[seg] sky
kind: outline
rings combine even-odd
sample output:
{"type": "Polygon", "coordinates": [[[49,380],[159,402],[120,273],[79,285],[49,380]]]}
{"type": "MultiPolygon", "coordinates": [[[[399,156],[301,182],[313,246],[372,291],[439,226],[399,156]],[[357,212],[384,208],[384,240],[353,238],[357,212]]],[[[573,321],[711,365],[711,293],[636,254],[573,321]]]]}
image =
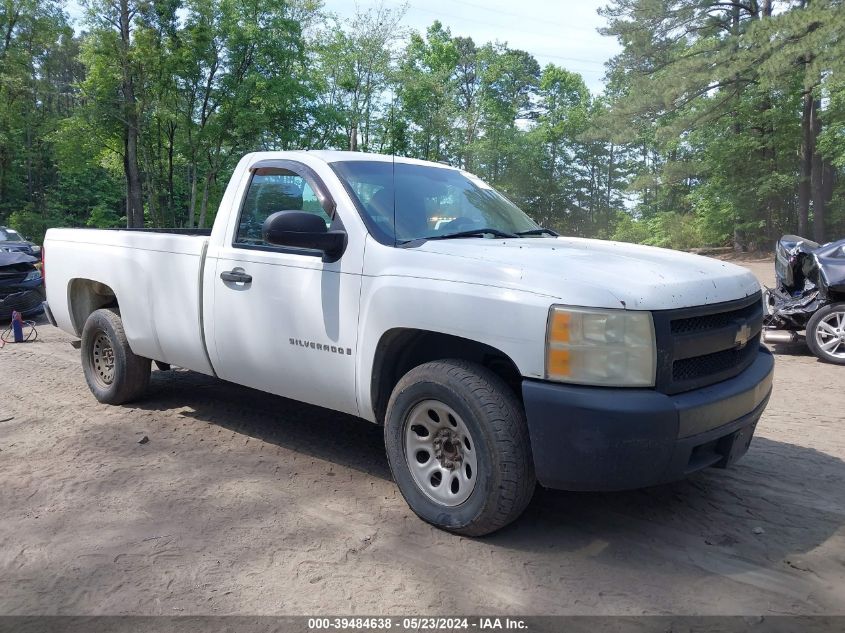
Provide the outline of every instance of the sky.
{"type": "MultiPolygon", "coordinates": [[[[597,14],[597,10],[608,4],[608,0],[472,0],[410,0],[403,24],[422,33],[435,20],[439,20],[450,29],[453,36],[470,36],[478,45],[495,41],[507,43],[510,48],[522,49],[532,54],[542,66],[551,63],[581,74],[592,92],[597,93],[603,89],[604,63],[622,50],[614,38],[600,35],[596,29],[605,25],[605,19],[597,14]]],[[[325,0],[325,9],[344,17],[351,17],[355,12],[356,0],[325,0]]],[[[377,1],[359,0],[358,5],[364,9],[378,5],[377,1]]],[[[399,0],[382,0],[386,7],[400,7],[403,3],[399,0]]]]}
{"type": "MultiPolygon", "coordinates": [[[[596,30],[604,24],[604,20],[596,11],[609,0],[468,0],[410,0],[403,23],[406,27],[422,32],[435,20],[439,20],[451,30],[453,36],[471,37],[478,44],[499,41],[532,54],[542,66],[552,63],[581,74],[592,93],[599,93],[603,88],[604,63],[621,49],[614,38],[600,35],[596,30]]],[[[346,18],[354,16],[357,0],[324,0],[324,9],[346,18]]],[[[67,9],[72,18],[77,19],[82,15],[76,0],[69,0],[67,9]]],[[[357,4],[363,9],[377,6],[378,0],[358,0],[357,4]]],[[[404,3],[400,0],[381,0],[386,7],[399,7],[404,3]]]]}

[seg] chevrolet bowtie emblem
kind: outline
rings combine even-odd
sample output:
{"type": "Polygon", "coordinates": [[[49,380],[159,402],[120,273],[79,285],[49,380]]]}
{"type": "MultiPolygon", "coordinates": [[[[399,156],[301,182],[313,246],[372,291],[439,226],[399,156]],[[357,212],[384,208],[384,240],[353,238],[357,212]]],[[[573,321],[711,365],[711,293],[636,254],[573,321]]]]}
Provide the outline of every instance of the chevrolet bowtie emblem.
{"type": "Polygon", "coordinates": [[[743,324],[737,332],[735,338],[735,343],[736,347],[741,348],[745,346],[751,337],[751,328],[747,324],[743,324]]]}

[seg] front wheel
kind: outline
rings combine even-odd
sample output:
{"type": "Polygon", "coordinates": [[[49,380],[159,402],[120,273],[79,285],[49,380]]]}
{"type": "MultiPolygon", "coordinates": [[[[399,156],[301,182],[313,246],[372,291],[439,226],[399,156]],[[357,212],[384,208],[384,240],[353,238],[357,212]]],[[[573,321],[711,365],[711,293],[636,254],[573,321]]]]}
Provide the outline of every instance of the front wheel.
{"type": "Polygon", "coordinates": [[[134,354],[129,346],[120,317],[116,312],[108,309],[100,309],[93,312],[87,319],[83,328],[81,346],[82,363],[87,384],[98,401],[108,404],[121,404],[136,399],[143,394],[149,384],[151,368],[150,360],[134,354]]]}
{"type": "Polygon", "coordinates": [[[421,518],[439,528],[464,535],[479,536],[498,530],[517,518],[531,499],[536,484],[527,427],[522,407],[510,389],[497,375],[480,365],[458,360],[429,362],[413,369],[400,380],[390,398],[385,424],[385,441],[390,468],[401,493],[413,511],[421,518]]]}
{"type": "Polygon", "coordinates": [[[845,365],[845,301],[826,306],[814,313],[807,323],[806,334],[806,340],[810,351],[820,359],[834,364],[845,365]]]}

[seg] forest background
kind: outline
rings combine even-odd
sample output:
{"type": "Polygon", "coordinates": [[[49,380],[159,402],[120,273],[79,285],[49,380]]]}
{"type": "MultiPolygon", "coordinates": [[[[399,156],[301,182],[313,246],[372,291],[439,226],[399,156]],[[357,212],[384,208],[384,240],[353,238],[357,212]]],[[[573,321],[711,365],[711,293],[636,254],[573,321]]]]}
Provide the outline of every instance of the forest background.
{"type": "Polygon", "coordinates": [[[592,94],[579,74],[557,64],[541,67],[532,55],[501,42],[478,42],[437,20],[422,34],[402,25],[407,6],[380,4],[342,18],[327,11],[319,0],[88,0],[76,29],[61,0],[2,0],[0,7],[0,221],[39,241],[49,226],[210,227],[225,185],[238,159],[247,151],[327,148],[386,153],[447,162],[473,172],[497,187],[540,223],[568,235],[608,238],[684,249],[709,244],[747,250],[770,248],[779,234],[797,233],[821,242],[845,237],[845,8],[841,0],[614,0],[600,11],[605,23],[601,33],[618,41],[622,51],[607,62],[603,92],[592,94]]]}

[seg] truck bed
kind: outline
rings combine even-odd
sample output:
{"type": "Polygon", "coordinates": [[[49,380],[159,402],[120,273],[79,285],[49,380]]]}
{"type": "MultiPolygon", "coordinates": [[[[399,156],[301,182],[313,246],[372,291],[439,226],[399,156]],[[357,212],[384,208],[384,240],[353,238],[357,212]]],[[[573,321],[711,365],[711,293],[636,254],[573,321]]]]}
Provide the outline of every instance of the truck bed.
{"type": "Polygon", "coordinates": [[[50,229],[45,241],[46,286],[53,314],[60,327],[80,335],[85,321],[74,313],[74,303],[92,300],[98,307],[103,304],[102,293],[110,290],[117,298],[126,334],[132,348],[139,355],[209,374],[213,373],[205,345],[202,314],[203,265],[208,242],[207,231],[156,230],[50,229]],[[68,300],[60,302],[53,298],[65,296],[68,300]]]}

